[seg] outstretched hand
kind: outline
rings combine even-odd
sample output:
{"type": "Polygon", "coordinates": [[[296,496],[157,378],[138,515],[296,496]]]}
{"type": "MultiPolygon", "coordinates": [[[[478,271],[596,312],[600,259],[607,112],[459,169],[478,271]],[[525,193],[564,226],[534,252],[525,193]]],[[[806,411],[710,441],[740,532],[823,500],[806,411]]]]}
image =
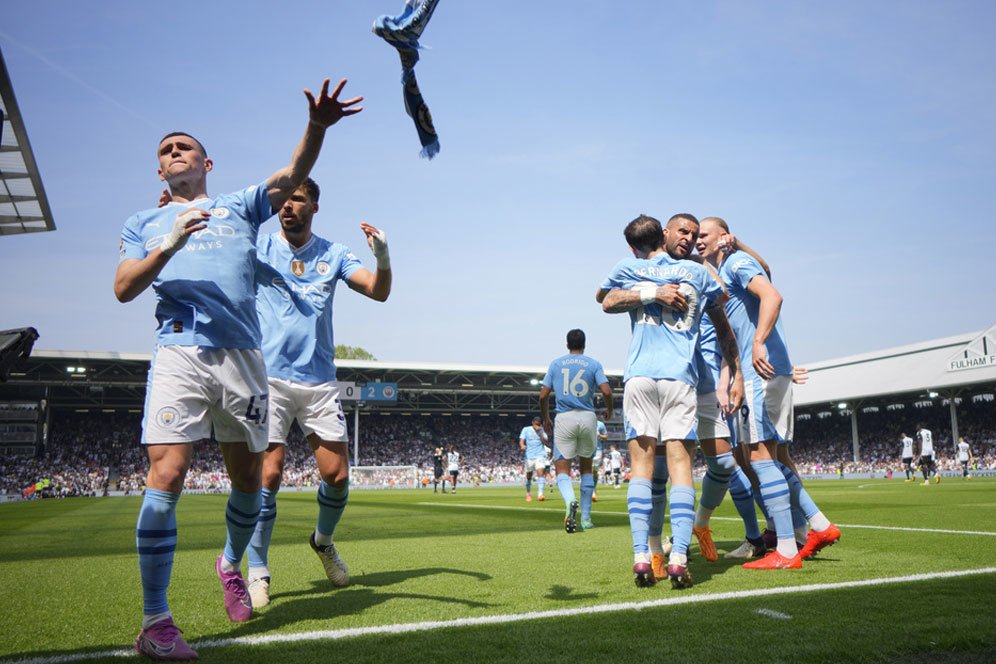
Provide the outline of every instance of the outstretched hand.
{"type": "Polygon", "coordinates": [[[355,106],[363,100],[362,95],[340,102],[339,97],[346,83],[346,79],[341,79],[329,96],[329,79],[325,79],[320,93],[317,99],[308,88],[303,91],[308,100],[310,122],[319,126],[326,128],[338,122],[341,118],[361,112],[363,106],[355,106]]]}

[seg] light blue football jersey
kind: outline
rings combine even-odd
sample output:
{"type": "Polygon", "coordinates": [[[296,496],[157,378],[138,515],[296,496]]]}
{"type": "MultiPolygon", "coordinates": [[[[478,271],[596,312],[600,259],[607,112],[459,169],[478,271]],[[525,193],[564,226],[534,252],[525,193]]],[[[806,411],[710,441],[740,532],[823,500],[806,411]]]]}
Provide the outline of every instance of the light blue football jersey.
{"type": "Polygon", "coordinates": [[[707,394],[716,392],[720,379],[721,366],[723,358],[715,328],[709,316],[703,316],[700,325],[700,336],[696,356],[698,367],[698,377],[697,394],[707,394]]]}
{"type": "Polygon", "coordinates": [[[520,440],[524,439],[526,444],[525,455],[525,459],[530,459],[543,458],[546,453],[546,448],[538,432],[531,426],[525,426],[520,433],[520,440]]]}
{"type": "MultiPolygon", "coordinates": [[[[745,381],[756,374],[752,366],[752,345],[758,322],[759,299],[748,292],[747,287],[751,280],[758,276],[767,280],[766,274],[758,262],[746,252],[736,251],[726,258],[721,265],[719,273],[729,292],[729,299],[726,304],[726,313],[737,338],[745,381]]],[[[780,316],[765,344],[769,362],[773,367],[776,375],[792,375],[792,364],[789,356],[780,316]]]]}
{"type": "Polygon", "coordinates": [[[316,235],[300,248],[293,248],[279,232],[260,236],[257,245],[257,253],[260,264],[258,272],[257,308],[263,335],[262,350],[269,377],[305,383],[321,383],[335,380],[333,321],[333,300],[338,280],[348,280],[362,265],[346,246],[329,241],[316,235]]]}
{"type": "Polygon", "coordinates": [[[599,385],[608,382],[600,362],[583,354],[569,354],[558,358],[551,362],[542,384],[551,390],[556,399],[556,412],[560,413],[572,410],[594,411],[593,396],[599,385]]]}
{"type": "Polygon", "coordinates": [[[636,286],[678,284],[680,291],[689,302],[689,310],[684,314],[667,311],[659,304],[654,303],[630,311],[632,338],[624,373],[624,380],[639,376],[682,381],[694,387],[698,382],[698,369],[695,359],[700,323],[704,312],[722,292],[722,288],[704,266],[692,261],[673,259],[663,252],[650,259],[626,258],[619,262],[601,286],[602,289],[631,289],[636,286]]]}
{"type": "Polygon", "coordinates": [[[259,226],[273,214],[265,183],[230,194],[183,203],[171,203],[163,207],[139,212],[126,221],[121,235],[120,260],[143,259],[161,244],[165,236],[172,231],[177,215],[194,208],[210,211],[207,227],[193,234],[184,247],[173,256],[155,279],[153,286],[157,299],[156,316],[158,323],[158,344],[243,349],[260,347],[260,333],[255,304],[256,243],[259,226]]]}
{"type": "Polygon", "coordinates": [[[596,456],[601,455],[604,451],[604,444],[601,436],[607,436],[607,428],[604,422],[597,419],[596,453],[596,456]]]}

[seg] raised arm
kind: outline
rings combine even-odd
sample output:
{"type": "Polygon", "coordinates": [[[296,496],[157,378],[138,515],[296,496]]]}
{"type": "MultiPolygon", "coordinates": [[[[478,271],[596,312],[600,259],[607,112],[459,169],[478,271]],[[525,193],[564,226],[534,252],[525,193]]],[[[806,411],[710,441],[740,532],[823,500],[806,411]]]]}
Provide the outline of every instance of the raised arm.
{"type": "Polygon", "coordinates": [[[317,100],[308,89],[304,90],[309,104],[309,121],[304,136],[295,149],[289,164],[271,175],[266,182],[272,210],[277,211],[290,196],[307,178],[316,161],[322,146],[327,128],[334,124],[344,117],[358,113],[362,110],[362,106],[356,106],[364,97],[357,97],[339,102],[339,96],[346,83],[346,79],[341,79],[330,96],[328,93],[329,79],[325,79],[317,100]]]}
{"type": "Polygon", "coordinates": [[[363,221],[361,228],[366,236],[367,242],[377,262],[377,270],[373,273],[364,268],[357,270],[350,275],[347,284],[351,289],[377,301],[385,302],[390,294],[392,282],[392,275],[386,233],[363,221]]]}
{"type": "Polygon", "coordinates": [[[752,364],[759,375],[766,380],[771,379],[774,375],[774,367],[768,362],[766,349],[764,345],[774,328],[780,314],[780,310],[783,300],[781,295],[769,281],[761,275],[756,275],[747,286],[747,291],[759,299],[759,307],[758,320],[752,346],[752,364]]]}

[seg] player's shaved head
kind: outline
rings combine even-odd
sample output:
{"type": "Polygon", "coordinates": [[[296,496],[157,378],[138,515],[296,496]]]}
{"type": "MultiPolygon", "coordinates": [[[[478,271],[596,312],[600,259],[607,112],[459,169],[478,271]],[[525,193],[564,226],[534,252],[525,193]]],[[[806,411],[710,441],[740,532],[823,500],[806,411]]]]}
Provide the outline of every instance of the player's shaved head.
{"type": "Polygon", "coordinates": [[[663,247],[663,230],[659,220],[644,214],[640,215],[629,223],[624,230],[624,236],[629,246],[635,250],[648,253],[663,247]]]}
{"type": "Polygon", "coordinates": [[[585,333],[580,329],[572,329],[567,334],[567,348],[572,351],[577,350],[583,351],[585,349],[586,341],[585,333]]]}
{"type": "Polygon", "coordinates": [[[183,137],[191,139],[199,148],[203,157],[207,157],[206,150],[201,142],[190,134],[189,133],[176,131],[167,134],[160,140],[159,145],[160,147],[166,141],[171,138],[178,137],[183,137]]]}

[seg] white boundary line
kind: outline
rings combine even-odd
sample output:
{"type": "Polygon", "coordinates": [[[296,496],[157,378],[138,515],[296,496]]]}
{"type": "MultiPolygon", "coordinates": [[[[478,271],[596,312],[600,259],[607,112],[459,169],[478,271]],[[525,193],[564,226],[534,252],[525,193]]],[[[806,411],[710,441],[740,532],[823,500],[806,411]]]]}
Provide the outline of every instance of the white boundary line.
{"type": "MultiPolygon", "coordinates": [[[[711,594],[674,596],[655,600],[609,604],[575,608],[438,621],[382,625],[334,630],[322,630],[292,634],[274,634],[265,636],[212,639],[191,643],[194,648],[207,649],[231,646],[252,646],[325,640],[338,640],[373,635],[393,635],[459,627],[505,624],[539,619],[558,618],[619,612],[681,605],[815,592],[819,591],[869,587],[983,575],[996,573],[996,567],[830,583],[737,591],[711,594]]],[[[72,654],[14,660],[0,660],[0,664],[61,664],[105,657],[131,657],[135,655],[130,649],[72,654]]]]}
{"type": "MultiPolygon", "coordinates": [[[[984,531],[952,530],[872,525],[858,524],[842,524],[835,524],[842,528],[849,528],[894,531],[966,535],[991,536],[996,537],[996,532],[984,531]]],[[[508,506],[442,502],[419,502],[415,505],[485,509],[524,511],[544,511],[560,513],[563,511],[559,508],[508,506]]],[[[591,514],[599,514],[621,516],[627,516],[627,512],[591,510],[591,514]]],[[[711,520],[730,521],[738,522],[742,520],[737,517],[719,517],[713,516],[711,520]]]]}

